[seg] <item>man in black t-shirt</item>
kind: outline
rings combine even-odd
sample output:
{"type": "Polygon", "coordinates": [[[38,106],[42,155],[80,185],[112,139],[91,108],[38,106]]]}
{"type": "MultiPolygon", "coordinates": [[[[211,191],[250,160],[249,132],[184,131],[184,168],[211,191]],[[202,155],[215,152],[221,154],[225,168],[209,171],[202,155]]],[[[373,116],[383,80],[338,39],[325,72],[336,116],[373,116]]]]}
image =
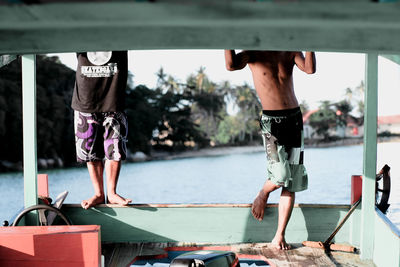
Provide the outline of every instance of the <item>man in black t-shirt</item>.
{"type": "Polygon", "coordinates": [[[77,162],[86,162],[91,180],[94,188],[94,196],[81,202],[81,206],[85,209],[107,202],[113,204],[127,205],[132,201],[117,194],[116,189],[122,161],[126,158],[126,140],[128,128],[127,119],[124,110],[124,102],[127,83],[128,64],[127,51],[108,51],[106,52],[89,52],[77,54],[78,62],[75,85],[71,105],[74,110],[74,122],[77,158],[77,162]],[[105,197],[103,182],[103,175],[104,169],[106,173],[107,199],[105,197]]]}

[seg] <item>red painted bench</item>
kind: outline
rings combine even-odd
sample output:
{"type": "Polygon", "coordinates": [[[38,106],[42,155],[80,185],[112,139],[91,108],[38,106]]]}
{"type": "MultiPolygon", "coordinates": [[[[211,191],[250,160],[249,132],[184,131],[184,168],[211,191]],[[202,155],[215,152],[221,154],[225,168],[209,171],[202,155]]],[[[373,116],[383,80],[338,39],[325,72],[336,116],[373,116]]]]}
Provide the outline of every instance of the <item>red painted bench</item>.
{"type": "Polygon", "coordinates": [[[28,226],[6,227],[0,227],[0,266],[4,267],[37,266],[43,267],[52,266],[100,266],[101,262],[101,249],[100,226],[96,225],[77,225],[73,226],[28,226]]]}

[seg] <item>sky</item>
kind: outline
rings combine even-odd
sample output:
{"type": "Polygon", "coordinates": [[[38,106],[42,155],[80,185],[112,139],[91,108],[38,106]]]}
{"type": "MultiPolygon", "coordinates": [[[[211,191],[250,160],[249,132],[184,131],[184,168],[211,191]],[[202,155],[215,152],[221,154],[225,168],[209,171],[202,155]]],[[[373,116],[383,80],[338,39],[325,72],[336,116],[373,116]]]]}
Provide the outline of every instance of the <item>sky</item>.
{"type": "MultiPolygon", "coordinates": [[[[242,70],[230,72],[225,69],[224,50],[134,50],[129,52],[129,69],[134,75],[134,85],[143,84],[150,88],[154,88],[157,80],[156,73],[162,66],[165,73],[174,77],[181,82],[185,82],[188,76],[197,72],[200,67],[204,67],[206,75],[214,82],[228,81],[234,85],[241,85],[245,82],[253,86],[252,76],[248,67],[242,70]]],[[[305,101],[311,109],[318,108],[320,101],[329,100],[333,102],[343,100],[346,88],[355,89],[364,78],[365,68],[365,54],[316,52],[317,70],[315,74],[309,75],[300,71],[295,67],[293,75],[295,92],[299,102],[305,101]]],[[[378,84],[378,110],[380,116],[400,114],[400,66],[384,58],[379,57],[378,84]]],[[[76,70],[77,62],[75,53],[66,53],[64,54],[51,54],[58,56],[63,64],[76,70]]]]}

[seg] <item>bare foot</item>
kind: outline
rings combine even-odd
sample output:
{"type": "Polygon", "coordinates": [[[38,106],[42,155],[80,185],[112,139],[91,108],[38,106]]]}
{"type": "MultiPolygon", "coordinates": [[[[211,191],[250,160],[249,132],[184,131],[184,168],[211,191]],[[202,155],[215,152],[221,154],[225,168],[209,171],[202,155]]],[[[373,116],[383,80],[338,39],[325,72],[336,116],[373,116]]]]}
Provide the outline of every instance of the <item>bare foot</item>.
{"type": "Polygon", "coordinates": [[[82,208],[87,209],[88,209],[95,206],[99,204],[104,204],[104,195],[99,196],[95,195],[89,199],[85,200],[84,199],[81,203],[82,208]]]}
{"type": "Polygon", "coordinates": [[[266,207],[266,204],[268,197],[269,194],[266,194],[261,190],[258,194],[253,202],[252,207],[252,213],[254,218],[260,221],[263,219],[265,207],[266,207]]]}
{"type": "Polygon", "coordinates": [[[276,235],[272,241],[271,243],[273,244],[276,249],[283,250],[287,250],[291,249],[291,245],[287,243],[286,242],[284,236],[276,235]]]}
{"type": "Polygon", "coordinates": [[[111,204],[116,204],[125,206],[132,202],[132,200],[131,199],[127,199],[122,197],[117,194],[108,194],[107,197],[107,202],[111,204]]]}

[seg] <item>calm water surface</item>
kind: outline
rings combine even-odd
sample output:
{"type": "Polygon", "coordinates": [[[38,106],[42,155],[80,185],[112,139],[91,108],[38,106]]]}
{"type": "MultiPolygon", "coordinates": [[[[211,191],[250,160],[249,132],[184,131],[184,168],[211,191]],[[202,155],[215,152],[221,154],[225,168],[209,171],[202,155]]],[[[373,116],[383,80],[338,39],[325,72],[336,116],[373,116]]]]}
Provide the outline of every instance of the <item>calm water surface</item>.
{"type": "MultiPolygon", "coordinates": [[[[140,163],[128,163],[123,165],[118,186],[118,192],[122,195],[133,199],[134,203],[251,203],[264,182],[266,173],[266,158],[263,152],[236,154],[221,156],[181,159],[166,161],[156,161],[140,163]]],[[[360,145],[343,147],[325,148],[310,148],[305,150],[305,163],[309,177],[309,189],[296,194],[296,203],[350,204],[350,193],[351,175],[362,173],[362,161],[363,149],[360,145]]],[[[93,192],[86,168],[73,168],[60,170],[48,171],[50,196],[54,199],[60,193],[66,190],[70,192],[65,203],[79,203],[83,199],[89,198],[93,192]]],[[[378,147],[378,160],[377,169],[381,169],[385,163],[391,167],[392,188],[389,201],[391,205],[387,214],[391,221],[400,229],[400,173],[399,168],[400,164],[396,152],[400,150],[400,143],[380,143],[378,147]]],[[[0,175],[0,193],[3,200],[0,204],[0,221],[9,220],[23,205],[23,182],[21,173],[0,175]]],[[[279,190],[271,194],[270,202],[276,204],[279,200],[279,190]]]]}

